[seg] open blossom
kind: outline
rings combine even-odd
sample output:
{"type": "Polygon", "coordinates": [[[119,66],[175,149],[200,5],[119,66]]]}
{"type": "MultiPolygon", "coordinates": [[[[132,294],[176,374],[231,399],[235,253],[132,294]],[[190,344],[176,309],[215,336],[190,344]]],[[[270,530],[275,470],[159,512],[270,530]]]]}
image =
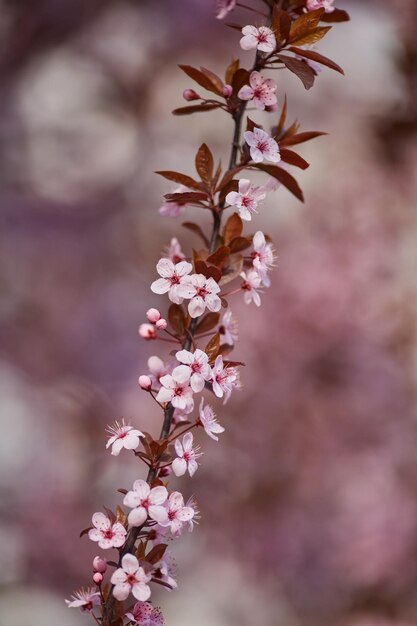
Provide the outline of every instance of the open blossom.
{"type": "Polygon", "coordinates": [[[277,97],[275,93],[277,89],[277,84],[271,79],[264,79],[260,73],[256,71],[252,71],[249,80],[249,85],[245,85],[238,91],[238,98],[245,101],[253,101],[253,103],[258,110],[264,110],[266,106],[274,106],[277,102],[277,97]]]}
{"type": "Polygon", "coordinates": [[[195,510],[190,506],[185,506],[183,497],[180,492],[172,492],[169,497],[167,504],[167,519],[159,524],[162,526],[169,527],[172,534],[176,535],[180,534],[183,524],[191,521],[195,514],[195,510]]]}
{"type": "Polygon", "coordinates": [[[181,476],[185,474],[187,469],[191,478],[199,467],[196,459],[202,455],[198,452],[198,448],[193,448],[193,435],[191,432],[187,432],[183,437],[182,442],[177,438],[175,442],[175,450],[178,457],[173,461],[172,466],[173,471],[176,476],[181,476]]]}
{"type": "MultiPolygon", "coordinates": [[[[161,216],[167,217],[171,217],[175,218],[183,214],[186,207],[186,203],[172,202],[166,202],[160,207],[158,211],[161,216]]],[[[189,191],[189,189],[183,185],[180,185],[171,192],[174,193],[183,193],[189,191]]]]}
{"type": "Polygon", "coordinates": [[[271,244],[266,242],[265,236],[261,231],[257,231],[253,238],[253,242],[254,252],[252,253],[253,265],[254,268],[262,279],[262,285],[266,287],[270,287],[270,278],[267,276],[268,272],[273,266],[275,258],[271,244]]]}
{"type": "Polygon", "coordinates": [[[167,375],[160,378],[161,388],[156,396],[156,400],[162,403],[171,402],[174,407],[190,413],[194,408],[193,392],[189,384],[189,376],[187,372],[181,371],[177,371],[171,375],[167,375]]]}
{"type": "Polygon", "coordinates": [[[240,45],[243,50],[247,50],[256,49],[262,52],[273,52],[276,47],[276,39],[274,33],[269,27],[263,26],[258,28],[252,25],[247,25],[242,30],[243,36],[240,41],[240,45]]]}
{"type": "Polygon", "coordinates": [[[147,482],[141,479],[137,479],[133,485],[133,490],[128,492],[125,496],[122,503],[132,509],[128,517],[129,524],[136,527],[142,525],[146,520],[148,516],[153,520],[160,523],[166,520],[166,511],[163,505],[168,497],[168,493],[165,487],[158,486],[151,489],[147,482]]]}
{"type": "Polygon", "coordinates": [[[217,19],[223,19],[230,12],[235,8],[236,4],[236,0],[218,0],[217,5],[217,13],[216,15],[217,19]]]}
{"type": "Polygon", "coordinates": [[[236,386],[237,376],[235,369],[230,367],[224,366],[223,358],[220,354],[216,359],[212,371],[212,383],[213,391],[217,397],[222,398],[226,393],[226,397],[231,394],[232,388],[236,386]]]}
{"type": "Polygon", "coordinates": [[[251,221],[253,213],[257,213],[258,203],[265,199],[266,195],[265,191],[260,187],[256,187],[251,184],[250,180],[246,179],[240,179],[239,181],[238,192],[234,191],[228,193],[226,197],[226,202],[232,206],[236,206],[242,219],[247,221],[251,221]]]}
{"type": "Polygon", "coordinates": [[[202,274],[194,274],[186,278],[184,287],[182,291],[184,298],[190,299],[188,306],[188,311],[191,317],[194,318],[201,316],[204,312],[206,308],[212,312],[216,312],[220,310],[221,306],[220,296],[216,295],[220,292],[220,288],[216,281],[212,278],[207,278],[202,274]]]}
{"type": "Polygon", "coordinates": [[[162,277],[151,284],[151,289],[154,293],[161,294],[167,293],[170,300],[174,303],[178,304],[182,303],[184,296],[182,295],[181,288],[184,284],[185,278],[192,270],[192,265],[184,260],[175,264],[170,260],[162,257],[157,264],[157,272],[162,277]]]}
{"type": "Polygon", "coordinates": [[[261,303],[261,299],[258,290],[262,285],[262,278],[256,270],[252,269],[247,272],[242,272],[240,275],[243,280],[241,287],[244,292],[244,302],[247,304],[254,302],[256,306],[260,307],[261,303]]]}
{"type": "Polygon", "coordinates": [[[161,609],[153,607],[149,602],[137,602],[130,613],[126,613],[126,617],[136,626],[164,626],[165,622],[161,609]]]}
{"type": "Polygon", "coordinates": [[[108,427],[107,430],[110,435],[106,445],[107,450],[111,445],[111,454],[115,456],[119,455],[120,451],[124,448],[128,450],[132,450],[137,448],[140,442],[139,437],[143,436],[143,433],[127,423],[126,425],[123,418],[121,422],[115,421],[113,425],[108,427]]]}
{"type": "Polygon", "coordinates": [[[177,238],[173,237],[170,241],[169,246],[161,252],[166,256],[163,258],[168,258],[174,263],[178,263],[186,259],[185,255],[182,250],[181,246],[177,238]]]}
{"type": "Polygon", "coordinates": [[[188,377],[192,390],[197,393],[203,390],[206,381],[210,379],[211,370],[208,361],[208,355],[203,351],[197,348],[194,353],[184,350],[179,351],[175,354],[177,359],[182,365],[178,366],[173,370],[173,374],[178,373],[188,377]]]}
{"type": "Polygon", "coordinates": [[[202,398],[199,409],[199,417],[198,424],[204,427],[206,434],[214,440],[218,441],[217,434],[221,434],[225,429],[217,422],[215,413],[210,405],[204,405],[204,398],[202,398]]]}
{"type": "Polygon", "coordinates": [[[151,596],[151,590],[147,583],[151,580],[151,575],[145,573],[144,569],[140,566],[137,558],[131,554],[125,554],[122,559],[121,567],[114,572],[111,578],[111,584],[114,585],[113,594],[116,599],[120,601],[126,600],[130,593],[138,600],[145,601],[151,596]]]}
{"type": "Polygon", "coordinates": [[[221,343],[227,344],[233,346],[238,339],[239,330],[237,321],[229,308],[223,315],[219,323],[218,329],[221,339],[221,343]]]}
{"type": "Polygon", "coordinates": [[[90,611],[97,605],[101,603],[100,597],[100,593],[93,588],[88,588],[85,590],[82,588],[73,594],[71,600],[65,600],[65,602],[69,608],[79,608],[84,611],[90,611]]]}
{"type": "Polygon", "coordinates": [[[255,127],[253,132],[247,130],[244,134],[245,141],[249,145],[251,158],[256,163],[260,163],[265,159],[275,163],[279,162],[281,158],[277,142],[267,133],[261,129],[255,127]]]}
{"type": "Polygon", "coordinates": [[[94,528],[89,530],[88,535],[91,540],[98,543],[99,547],[103,549],[115,548],[119,548],[125,543],[126,535],[126,530],[122,524],[118,522],[112,524],[110,519],[104,514],[100,512],[96,512],[92,517],[92,521],[94,528]]]}
{"type": "Polygon", "coordinates": [[[306,5],[307,10],[309,11],[313,11],[322,8],[324,8],[326,13],[330,13],[334,11],[335,9],[333,5],[334,0],[307,0],[306,5]]]}

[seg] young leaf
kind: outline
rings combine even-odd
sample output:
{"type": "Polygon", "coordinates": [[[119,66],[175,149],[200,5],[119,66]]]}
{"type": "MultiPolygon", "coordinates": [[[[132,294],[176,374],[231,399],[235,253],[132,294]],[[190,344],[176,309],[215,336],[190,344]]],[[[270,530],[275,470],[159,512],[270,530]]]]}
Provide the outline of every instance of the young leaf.
{"type": "Polygon", "coordinates": [[[171,304],[168,310],[168,318],[169,322],[175,333],[181,336],[184,334],[186,326],[185,321],[185,315],[183,309],[177,304],[171,304]]]}
{"type": "Polygon", "coordinates": [[[280,9],[276,6],[274,6],[272,12],[272,29],[278,42],[282,44],[288,40],[289,35],[291,27],[291,19],[288,13],[280,9]]]}
{"type": "Polygon", "coordinates": [[[232,83],[233,91],[233,95],[237,96],[237,94],[241,88],[245,85],[249,83],[249,71],[245,69],[241,68],[236,71],[233,77],[232,83]]]}
{"type": "Polygon", "coordinates": [[[240,237],[243,229],[243,223],[240,217],[237,213],[233,213],[228,219],[225,224],[223,231],[223,236],[225,244],[228,245],[230,241],[237,237],[240,237]]]}
{"type": "MultiPolygon", "coordinates": [[[[180,69],[201,86],[207,90],[216,94],[219,95],[219,90],[217,84],[213,82],[212,78],[202,71],[187,65],[179,65],[180,69]]],[[[222,94],[220,89],[220,96],[222,94]]],[[[217,77],[218,81],[220,79],[217,77]]]]}
{"type": "Polygon", "coordinates": [[[294,177],[281,167],[274,165],[270,165],[261,163],[255,166],[258,168],[267,173],[271,176],[275,178],[293,194],[298,199],[302,202],[304,202],[304,197],[302,191],[294,177]]]}
{"type": "Polygon", "coordinates": [[[219,322],[220,317],[220,313],[209,312],[201,319],[197,325],[196,329],[196,333],[205,333],[211,330],[217,326],[219,322]]]}
{"type": "Polygon", "coordinates": [[[244,168],[240,166],[237,167],[227,171],[224,175],[217,188],[216,187],[216,192],[222,189],[227,186],[236,174],[240,172],[244,168]]]}
{"type": "Polygon", "coordinates": [[[220,107],[221,105],[220,103],[216,104],[217,103],[201,103],[203,104],[187,106],[177,108],[172,111],[172,114],[179,116],[186,115],[198,112],[203,112],[213,110],[220,107]]]}
{"type": "Polygon", "coordinates": [[[226,70],[225,75],[225,83],[229,85],[232,85],[232,83],[234,75],[239,68],[239,63],[240,65],[239,59],[234,59],[229,65],[226,70]]]}
{"type": "Polygon", "coordinates": [[[274,136],[275,139],[279,138],[280,135],[284,127],[286,119],[287,109],[287,96],[285,95],[280,117],[274,136]]]}
{"type": "Polygon", "coordinates": [[[282,148],[280,151],[282,161],[291,165],[298,167],[303,170],[307,169],[309,167],[309,163],[298,154],[288,149],[282,148]]]}
{"type": "Polygon", "coordinates": [[[190,177],[181,173],[173,171],[156,171],[155,173],[169,180],[185,186],[192,189],[201,190],[201,184],[190,177]]]}
{"type": "Polygon", "coordinates": [[[194,203],[198,203],[202,201],[207,201],[208,197],[207,198],[207,193],[203,192],[182,192],[180,193],[173,193],[165,194],[164,197],[168,202],[174,202],[179,204],[194,203]]]}
{"type": "Polygon", "coordinates": [[[344,75],[344,72],[342,68],[330,59],[314,51],[309,50],[305,50],[294,46],[290,46],[289,50],[300,56],[310,59],[328,67],[344,75]]]}
{"type": "Polygon", "coordinates": [[[153,565],[157,564],[163,557],[168,546],[165,544],[158,544],[152,548],[150,552],[146,555],[145,560],[149,563],[153,565]]]}
{"type": "Polygon", "coordinates": [[[209,362],[213,362],[218,354],[219,353],[220,345],[220,334],[216,333],[210,340],[206,346],[205,351],[209,358],[209,362]]]}
{"type": "Polygon", "coordinates": [[[323,132],[310,131],[306,131],[301,133],[288,136],[289,137],[285,136],[279,143],[280,149],[287,146],[291,146],[307,142],[308,141],[317,137],[327,135],[327,133],[323,132]]]}
{"type": "Polygon", "coordinates": [[[203,241],[208,248],[209,246],[209,242],[206,236],[199,225],[196,224],[191,222],[185,222],[181,225],[185,228],[191,231],[200,237],[203,241]]]}
{"type": "Polygon", "coordinates": [[[290,31],[289,40],[291,42],[303,36],[317,27],[319,23],[322,16],[325,12],[324,8],[319,8],[319,9],[305,13],[303,13],[292,23],[290,31]]]}
{"type": "Polygon", "coordinates": [[[303,61],[285,55],[279,54],[278,57],[285,65],[288,69],[296,75],[302,82],[304,86],[308,90],[313,86],[315,78],[315,73],[307,63],[303,61]]]}
{"type": "Polygon", "coordinates": [[[222,80],[214,73],[206,68],[202,67],[200,67],[201,72],[208,78],[212,84],[214,90],[217,95],[222,96],[223,96],[223,90],[224,84],[222,80]]]}
{"type": "Polygon", "coordinates": [[[213,265],[207,265],[203,260],[198,260],[194,262],[196,274],[197,273],[203,274],[206,278],[212,278],[218,283],[220,280],[222,275],[221,270],[217,267],[213,265]]]}
{"type": "Polygon", "coordinates": [[[229,244],[230,252],[234,253],[242,251],[247,248],[251,245],[251,241],[249,238],[245,237],[235,237],[229,244]]]}
{"type": "Polygon", "coordinates": [[[298,46],[305,45],[310,45],[319,41],[324,37],[331,28],[332,27],[317,27],[304,35],[298,38],[293,40],[291,43],[298,46]]]}
{"type": "Polygon", "coordinates": [[[195,162],[195,166],[198,173],[203,181],[208,185],[210,184],[213,176],[214,163],[213,156],[210,150],[207,145],[203,143],[198,150],[196,155],[195,162]]]}
{"type": "Polygon", "coordinates": [[[230,251],[229,247],[225,246],[221,246],[213,253],[207,258],[207,262],[212,264],[221,269],[228,262],[230,255],[230,251]]]}
{"type": "Polygon", "coordinates": [[[243,269],[243,256],[240,254],[235,254],[230,257],[230,261],[228,266],[219,283],[222,286],[230,282],[239,276],[243,269]]]}
{"type": "Polygon", "coordinates": [[[330,13],[326,13],[322,16],[321,21],[329,23],[333,23],[350,21],[350,19],[349,15],[346,11],[339,9],[335,9],[334,11],[330,13]]]}

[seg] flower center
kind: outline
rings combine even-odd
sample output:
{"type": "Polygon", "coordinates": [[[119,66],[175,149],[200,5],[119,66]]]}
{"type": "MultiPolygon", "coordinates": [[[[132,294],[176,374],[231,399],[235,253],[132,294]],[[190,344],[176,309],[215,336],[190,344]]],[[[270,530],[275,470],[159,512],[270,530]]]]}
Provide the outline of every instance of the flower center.
{"type": "Polygon", "coordinates": [[[183,395],[184,389],[183,387],[177,387],[174,391],[174,395],[178,397],[183,395]]]}
{"type": "Polygon", "coordinates": [[[243,281],[241,286],[242,290],[245,290],[249,291],[251,290],[251,286],[247,280],[243,281]]]}
{"type": "Polygon", "coordinates": [[[188,463],[191,457],[189,452],[184,452],[183,455],[183,459],[188,463]]]}
{"type": "Polygon", "coordinates": [[[201,371],[201,365],[199,363],[195,362],[191,365],[191,370],[195,373],[197,373],[201,371]]]}
{"type": "Polygon", "coordinates": [[[103,537],[106,539],[112,539],[114,535],[114,534],[111,528],[104,531],[102,531],[103,537]]]}
{"type": "Polygon", "coordinates": [[[169,279],[171,285],[175,285],[180,283],[180,278],[175,274],[173,274],[169,279]]]}
{"type": "Polygon", "coordinates": [[[129,574],[127,577],[126,581],[129,585],[133,586],[137,581],[137,580],[134,574],[129,574]]]}
{"type": "Polygon", "coordinates": [[[148,499],[144,499],[143,501],[142,499],[140,506],[144,507],[145,509],[149,509],[148,508],[150,504],[148,499]]]}
{"type": "Polygon", "coordinates": [[[267,35],[265,33],[259,32],[257,36],[258,43],[262,43],[267,41],[267,35]]]}
{"type": "Polygon", "coordinates": [[[176,516],[175,511],[169,511],[168,514],[168,518],[170,521],[174,520],[176,516]]]}
{"type": "Polygon", "coordinates": [[[267,151],[268,147],[268,142],[265,140],[260,140],[257,145],[257,148],[262,152],[263,152],[267,151]]]}
{"type": "Polygon", "coordinates": [[[204,298],[208,293],[207,289],[205,287],[201,287],[197,289],[196,294],[196,295],[201,297],[204,298]]]}

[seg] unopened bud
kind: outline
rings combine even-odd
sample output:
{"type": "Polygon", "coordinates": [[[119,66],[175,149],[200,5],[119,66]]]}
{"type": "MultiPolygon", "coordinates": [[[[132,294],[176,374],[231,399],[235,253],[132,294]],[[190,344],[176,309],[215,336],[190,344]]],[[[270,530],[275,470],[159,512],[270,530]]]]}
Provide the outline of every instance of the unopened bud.
{"type": "Polygon", "coordinates": [[[93,566],[94,572],[102,574],[106,572],[107,568],[107,563],[104,559],[99,556],[96,556],[93,561],[93,566]]]}
{"type": "Polygon", "coordinates": [[[148,310],[146,314],[148,321],[154,324],[159,320],[161,319],[161,315],[159,311],[154,308],[152,308],[148,310]]]}
{"type": "Polygon", "coordinates": [[[186,101],[190,101],[202,99],[201,98],[193,89],[185,89],[183,93],[183,97],[186,101]]]}
{"type": "Polygon", "coordinates": [[[167,327],[167,321],[164,319],[162,318],[158,320],[155,325],[158,330],[165,330],[167,327]]]}
{"type": "Polygon", "coordinates": [[[141,375],[138,380],[139,384],[139,385],[142,389],[146,391],[150,391],[152,387],[152,383],[150,377],[146,375],[141,375]]]}
{"type": "Polygon", "coordinates": [[[160,478],[169,476],[172,472],[172,471],[171,467],[165,467],[161,469],[160,468],[158,475],[160,478]]]}
{"type": "Polygon", "coordinates": [[[276,103],[274,104],[265,106],[265,110],[268,112],[274,112],[278,110],[278,104],[276,103]]]}
{"type": "Polygon", "coordinates": [[[96,585],[101,585],[101,584],[103,580],[103,576],[101,573],[97,572],[93,575],[93,580],[96,585]]]}
{"type": "Polygon", "coordinates": [[[144,323],[140,325],[138,332],[141,337],[147,340],[155,339],[156,337],[156,331],[154,326],[153,325],[144,323]]]}
{"type": "Polygon", "coordinates": [[[227,84],[223,87],[222,92],[224,97],[228,98],[232,95],[233,91],[233,89],[231,85],[227,84]]]}

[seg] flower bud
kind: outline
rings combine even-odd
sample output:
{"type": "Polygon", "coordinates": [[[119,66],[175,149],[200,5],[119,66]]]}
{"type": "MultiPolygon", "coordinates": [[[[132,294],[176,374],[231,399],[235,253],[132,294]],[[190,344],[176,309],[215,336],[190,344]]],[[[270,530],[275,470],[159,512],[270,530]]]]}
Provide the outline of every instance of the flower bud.
{"type": "Polygon", "coordinates": [[[152,308],[148,310],[146,314],[148,321],[154,324],[160,320],[161,319],[161,315],[159,311],[154,308],[152,308]]]}
{"type": "Polygon", "coordinates": [[[227,84],[223,87],[222,92],[224,97],[228,98],[232,95],[233,91],[233,89],[231,85],[227,84]]]}
{"type": "Polygon", "coordinates": [[[185,89],[183,93],[183,97],[186,101],[190,101],[202,99],[201,98],[193,89],[185,89]]]}
{"type": "Polygon", "coordinates": [[[172,471],[171,467],[165,467],[161,469],[160,468],[158,475],[159,478],[161,478],[169,476],[172,472],[172,471]]]}
{"type": "Polygon", "coordinates": [[[141,375],[138,380],[139,384],[139,385],[142,389],[146,391],[150,391],[152,387],[152,383],[150,377],[146,375],[141,375]]]}
{"type": "Polygon", "coordinates": [[[157,321],[155,325],[158,330],[165,330],[167,327],[167,322],[165,319],[161,318],[161,319],[157,321]]]}
{"type": "Polygon", "coordinates": [[[278,110],[278,105],[277,103],[273,103],[275,104],[265,106],[265,110],[268,112],[274,112],[278,110]]]}
{"type": "Polygon", "coordinates": [[[153,325],[144,323],[140,325],[138,332],[141,337],[147,340],[155,339],[156,337],[156,331],[153,325]]]}
{"type": "Polygon", "coordinates": [[[93,561],[93,568],[94,572],[103,574],[106,572],[107,568],[107,562],[102,558],[100,556],[96,556],[93,561]]]}
{"type": "Polygon", "coordinates": [[[93,580],[96,585],[101,585],[103,579],[103,575],[101,573],[97,572],[93,575],[93,580]]]}

